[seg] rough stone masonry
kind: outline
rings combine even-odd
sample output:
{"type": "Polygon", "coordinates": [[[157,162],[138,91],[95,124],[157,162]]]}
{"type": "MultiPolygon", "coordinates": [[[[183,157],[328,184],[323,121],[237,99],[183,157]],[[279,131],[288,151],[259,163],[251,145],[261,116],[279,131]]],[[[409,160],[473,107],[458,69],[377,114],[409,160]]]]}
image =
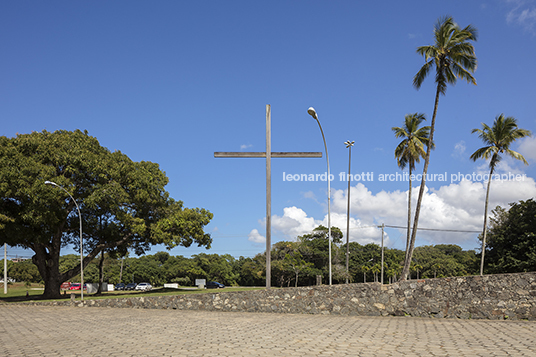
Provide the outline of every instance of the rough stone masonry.
{"type": "Polygon", "coordinates": [[[285,313],[304,314],[328,314],[362,316],[403,316],[472,319],[518,319],[536,320],[536,272],[523,273],[412,280],[385,285],[374,283],[346,284],[234,292],[227,292],[220,290],[210,293],[164,296],[87,300],[82,303],[67,301],[32,302],[29,304],[50,305],[71,305],[83,307],[101,307],[224,311],[285,313]]]}

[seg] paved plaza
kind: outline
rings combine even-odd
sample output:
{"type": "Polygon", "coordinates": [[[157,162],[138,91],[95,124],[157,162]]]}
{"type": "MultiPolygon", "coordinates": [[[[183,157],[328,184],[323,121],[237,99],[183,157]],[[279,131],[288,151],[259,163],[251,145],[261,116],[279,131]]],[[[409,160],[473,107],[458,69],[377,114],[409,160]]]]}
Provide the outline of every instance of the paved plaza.
{"type": "Polygon", "coordinates": [[[194,311],[29,306],[10,304],[0,305],[0,356],[226,356],[536,356],[536,322],[520,321],[462,320],[398,317],[359,317],[324,315],[267,314],[194,311]]]}

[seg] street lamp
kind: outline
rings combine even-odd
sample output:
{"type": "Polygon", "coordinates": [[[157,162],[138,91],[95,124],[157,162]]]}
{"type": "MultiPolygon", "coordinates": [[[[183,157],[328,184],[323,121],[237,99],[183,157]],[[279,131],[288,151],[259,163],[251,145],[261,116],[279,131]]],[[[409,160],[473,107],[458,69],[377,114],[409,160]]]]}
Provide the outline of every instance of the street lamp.
{"type": "Polygon", "coordinates": [[[349,264],[349,233],[350,211],[350,179],[351,157],[351,149],[355,142],[356,141],[352,141],[350,142],[349,140],[343,143],[346,145],[346,148],[349,148],[349,166],[347,178],[348,182],[348,186],[347,199],[348,200],[347,207],[347,230],[346,251],[346,284],[348,284],[349,264]]]}
{"type": "Polygon", "coordinates": [[[327,170],[328,192],[328,235],[329,257],[329,285],[332,285],[332,260],[331,245],[332,239],[331,234],[330,211],[330,174],[329,159],[327,147],[325,137],[321,125],[319,121],[318,116],[314,108],[310,107],[307,112],[316,120],[319,126],[322,135],[326,153],[327,165],[327,170]]]}
{"type": "Polygon", "coordinates": [[[72,195],[64,188],[53,182],[49,181],[45,181],[46,186],[47,185],[52,185],[57,187],[61,189],[67,193],[71,198],[75,204],[78,211],[80,226],[80,258],[81,280],[81,301],[83,301],[84,282],[83,273],[83,246],[82,225],[82,219],[79,207],[76,201],[72,195]]]}

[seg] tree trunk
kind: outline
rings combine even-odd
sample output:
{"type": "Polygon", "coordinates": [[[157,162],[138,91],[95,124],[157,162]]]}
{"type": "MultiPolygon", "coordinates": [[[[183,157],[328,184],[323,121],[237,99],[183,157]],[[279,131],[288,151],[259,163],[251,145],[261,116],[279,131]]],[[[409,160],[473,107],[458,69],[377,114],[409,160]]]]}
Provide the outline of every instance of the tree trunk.
{"type": "MultiPolygon", "coordinates": [[[[59,271],[59,254],[55,254],[54,249],[51,254],[44,245],[36,245],[34,248],[35,254],[32,258],[32,262],[36,265],[45,284],[45,288],[42,297],[48,299],[57,298],[61,298],[60,289],[62,281],[59,271]]],[[[59,250],[55,251],[59,253],[59,250]]]]}
{"type": "Polygon", "coordinates": [[[104,262],[104,251],[105,250],[101,251],[101,255],[99,263],[99,284],[98,289],[96,294],[99,295],[102,293],[102,286],[104,282],[104,274],[103,270],[104,262]]]}
{"type": "Polygon", "coordinates": [[[413,252],[415,243],[421,206],[424,193],[426,180],[426,176],[430,159],[430,155],[433,144],[433,136],[435,127],[435,123],[438,105],[439,102],[440,88],[438,84],[436,91],[436,94],[434,108],[431,125],[430,127],[429,144],[427,148],[423,171],[422,179],[420,185],[418,198],[416,206],[415,219],[414,217],[413,228],[409,248],[407,252],[404,265],[403,270],[401,274],[400,280],[406,280],[408,275],[413,252]]]}
{"type": "Polygon", "coordinates": [[[119,283],[123,282],[122,281],[122,278],[123,268],[124,256],[121,260],[121,265],[120,272],[119,283]]]}
{"type": "MultiPolygon", "coordinates": [[[[490,170],[490,173],[488,182],[485,202],[484,223],[483,232],[482,245],[481,264],[480,269],[480,273],[481,277],[483,275],[484,259],[486,243],[487,223],[487,217],[489,198],[490,189],[492,177],[493,169],[494,171],[494,166],[492,166],[490,170]]],[[[492,161],[495,157],[495,154],[492,159],[492,161]]]]}
{"type": "Polygon", "coordinates": [[[407,232],[406,251],[405,253],[407,257],[410,242],[411,222],[411,204],[412,184],[411,176],[412,172],[411,165],[409,167],[409,180],[408,201],[408,211],[407,228],[407,232]]]}

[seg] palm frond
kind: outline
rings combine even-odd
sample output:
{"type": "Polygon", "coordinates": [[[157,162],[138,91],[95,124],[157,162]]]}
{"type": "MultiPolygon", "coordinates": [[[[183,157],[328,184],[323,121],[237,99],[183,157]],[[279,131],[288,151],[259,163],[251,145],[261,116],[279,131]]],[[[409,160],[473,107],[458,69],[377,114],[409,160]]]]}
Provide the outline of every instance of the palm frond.
{"type": "Polygon", "coordinates": [[[531,135],[530,131],[523,129],[517,127],[517,120],[513,117],[505,117],[503,113],[496,117],[492,127],[490,127],[484,123],[482,123],[482,129],[473,129],[471,133],[478,133],[479,138],[486,144],[486,146],[477,150],[470,158],[474,161],[480,158],[489,159],[491,156],[490,167],[494,168],[498,162],[502,159],[500,155],[503,152],[515,159],[521,161],[527,165],[528,164],[524,157],[519,153],[508,148],[517,139],[531,135]]]}
{"type": "Polygon", "coordinates": [[[459,65],[455,62],[453,62],[451,67],[452,71],[458,79],[459,78],[464,79],[468,82],[467,83],[476,85],[476,81],[475,79],[466,69],[459,65]]]}
{"type": "Polygon", "coordinates": [[[421,46],[417,48],[416,52],[421,55],[425,58],[425,61],[427,61],[431,58],[435,58],[437,55],[437,50],[434,46],[428,45],[426,46],[421,46]]]}
{"type": "Polygon", "coordinates": [[[406,137],[408,136],[408,134],[404,128],[396,127],[392,127],[391,130],[395,133],[395,137],[397,138],[406,137]]]}
{"type": "Polygon", "coordinates": [[[434,29],[434,45],[417,47],[417,53],[425,57],[426,63],[413,78],[413,85],[418,90],[429,73],[433,64],[436,68],[435,82],[439,93],[445,95],[448,84],[456,84],[457,78],[461,78],[470,83],[476,84],[476,80],[471,74],[476,70],[477,62],[473,45],[468,41],[476,41],[478,33],[476,29],[471,25],[461,29],[449,15],[438,19],[434,29]]]}
{"type": "Polygon", "coordinates": [[[397,138],[405,138],[397,146],[395,150],[395,156],[398,165],[402,170],[408,165],[412,171],[413,170],[416,162],[419,163],[421,157],[425,157],[426,153],[424,149],[424,145],[428,145],[429,127],[419,128],[419,126],[426,118],[424,114],[420,113],[415,113],[411,114],[407,114],[404,119],[404,127],[393,127],[392,130],[394,131],[397,138]]]}
{"type": "Polygon", "coordinates": [[[427,76],[431,69],[435,61],[431,60],[424,64],[414,77],[413,81],[413,85],[416,89],[420,88],[424,80],[427,76]]]}
{"type": "Polygon", "coordinates": [[[449,65],[443,70],[446,80],[446,82],[450,84],[455,85],[457,81],[457,76],[454,74],[453,69],[454,64],[449,63],[449,65]]]}
{"type": "Polygon", "coordinates": [[[469,25],[462,29],[461,31],[468,34],[467,37],[468,40],[477,41],[478,37],[478,31],[475,26],[469,25]]]}
{"type": "Polygon", "coordinates": [[[472,53],[465,53],[460,50],[457,49],[456,51],[452,50],[450,57],[452,61],[466,70],[472,73],[474,73],[477,67],[477,61],[476,56],[472,53]]]}
{"type": "Polygon", "coordinates": [[[522,162],[526,165],[528,165],[528,163],[524,157],[523,156],[523,155],[515,151],[508,149],[506,149],[505,152],[506,153],[513,158],[517,160],[523,161],[522,162]]]}
{"type": "Polygon", "coordinates": [[[470,157],[471,161],[475,161],[481,158],[487,159],[491,157],[494,152],[494,146],[488,146],[477,149],[470,157]]]}

